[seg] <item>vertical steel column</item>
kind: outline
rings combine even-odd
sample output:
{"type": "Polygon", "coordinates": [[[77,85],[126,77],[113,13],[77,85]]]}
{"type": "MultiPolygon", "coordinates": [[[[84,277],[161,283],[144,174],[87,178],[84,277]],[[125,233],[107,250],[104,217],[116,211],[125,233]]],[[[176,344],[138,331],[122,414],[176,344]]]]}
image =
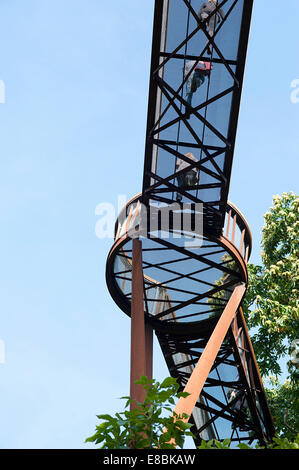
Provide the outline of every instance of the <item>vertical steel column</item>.
{"type": "MultiPolygon", "coordinates": [[[[142,374],[152,378],[152,360],[153,348],[152,344],[153,340],[152,330],[150,326],[145,324],[144,310],[143,289],[142,249],[142,244],[140,240],[134,238],[132,241],[132,291],[131,314],[131,360],[130,383],[130,398],[143,403],[145,396],[145,392],[142,386],[134,384],[139,379],[142,374]]],[[[133,403],[130,408],[137,406],[133,403]]]]}

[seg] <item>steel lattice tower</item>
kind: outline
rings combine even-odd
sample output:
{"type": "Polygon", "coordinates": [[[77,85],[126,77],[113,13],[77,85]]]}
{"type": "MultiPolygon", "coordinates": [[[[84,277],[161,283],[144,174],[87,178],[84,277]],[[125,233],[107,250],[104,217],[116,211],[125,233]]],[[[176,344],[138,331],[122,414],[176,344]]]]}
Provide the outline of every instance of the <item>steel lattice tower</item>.
{"type": "Polygon", "coordinates": [[[110,293],[120,308],[131,317],[131,397],[142,400],[142,394],[134,382],[141,375],[152,376],[152,352],[153,330],[157,336],[170,373],[190,395],[178,402],[176,412],[191,414],[196,441],[214,438],[221,440],[227,437],[236,442],[257,440],[264,444],[271,441],[275,431],[241,305],[248,281],[247,264],[252,248],[251,232],[243,215],[228,199],[229,188],[252,10],[253,0],[218,0],[216,10],[203,20],[199,16],[200,0],[156,0],[155,7],[144,168],[142,191],[124,207],[116,223],[114,244],[107,258],[106,279],[110,293]],[[184,72],[187,61],[204,61],[212,64],[212,70],[205,82],[193,96],[193,105],[189,107],[186,98],[186,85],[194,66],[186,76],[184,72]],[[178,184],[178,178],[191,169],[196,170],[199,177],[197,182],[186,187],[178,184]],[[222,9],[221,21],[215,23],[212,36],[208,30],[209,22],[222,9]],[[189,164],[179,172],[176,166],[178,159],[189,164]],[[184,224],[185,216],[190,222],[188,230],[184,224]],[[163,224],[168,219],[167,236],[163,224]],[[187,156],[191,151],[196,161],[187,156]],[[176,202],[177,194],[181,195],[180,202],[176,202]]]}

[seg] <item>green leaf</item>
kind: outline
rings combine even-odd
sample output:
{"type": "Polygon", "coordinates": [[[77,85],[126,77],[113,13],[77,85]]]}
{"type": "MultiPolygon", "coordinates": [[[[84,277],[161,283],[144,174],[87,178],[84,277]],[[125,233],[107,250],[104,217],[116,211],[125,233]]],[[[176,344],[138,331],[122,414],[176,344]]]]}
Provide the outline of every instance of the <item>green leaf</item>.
{"type": "Polygon", "coordinates": [[[142,385],[146,385],[150,382],[148,382],[148,378],[145,376],[141,376],[140,379],[135,381],[134,383],[137,384],[142,385]]]}
{"type": "Polygon", "coordinates": [[[96,415],[98,419],[109,421],[113,421],[114,419],[111,415],[107,414],[103,414],[99,415],[96,415]]]}
{"type": "Polygon", "coordinates": [[[178,395],[179,398],[182,398],[180,397],[184,398],[188,397],[190,394],[187,392],[179,392],[178,395]]]}
{"type": "Polygon", "coordinates": [[[237,447],[241,449],[252,449],[252,447],[247,444],[243,443],[239,443],[237,447]]]}
{"type": "Polygon", "coordinates": [[[161,384],[160,387],[164,389],[164,388],[168,388],[174,386],[178,386],[177,381],[175,378],[171,377],[167,377],[161,384]]]}

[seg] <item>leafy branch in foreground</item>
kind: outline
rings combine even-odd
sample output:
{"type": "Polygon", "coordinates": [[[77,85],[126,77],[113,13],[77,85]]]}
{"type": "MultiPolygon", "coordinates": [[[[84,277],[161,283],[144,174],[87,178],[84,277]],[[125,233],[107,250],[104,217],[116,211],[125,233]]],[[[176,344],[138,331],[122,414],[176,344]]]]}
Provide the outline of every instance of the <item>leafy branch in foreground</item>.
{"type": "MultiPolygon", "coordinates": [[[[173,449],[177,447],[183,448],[184,442],[186,436],[194,437],[190,430],[191,424],[186,422],[188,418],[186,414],[179,416],[172,413],[176,398],[189,396],[183,392],[178,392],[179,386],[174,378],[166,378],[162,383],[142,377],[136,382],[146,390],[146,397],[143,403],[139,403],[127,397],[122,397],[126,402],[124,411],[114,415],[104,414],[96,416],[103,422],[96,426],[96,431],[94,435],[88,438],[84,442],[91,442],[103,449],[173,449]],[[133,411],[129,409],[131,402],[137,407],[133,411]]],[[[293,440],[285,437],[275,437],[272,444],[268,445],[268,449],[299,449],[299,433],[293,440]]],[[[209,441],[202,441],[198,449],[230,449],[232,443],[228,438],[221,441],[213,439],[209,441]]],[[[265,449],[257,444],[253,446],[240,442],[235,449],[265,449]]]]}
{"type": "MultiPolygon", "coordinates": [[[[273,439],[273,443],[268,445],[267,449],[299,449],[299,434],[297,434],[296,438],[292,441],[286,438],[274,437],[273,439]]],[[[202,441],[198,449],[220,449],[224,450],[227,449],[231,449],[231,442],[229,439],[225,439],[221,442],[213,439],[209,441],[202,441]]],[[[245,449],[243,450],[252,449],[258,449],[262,450],[266,448],[256,444],[255,446],[251,446],[247,444],[243,443],[239,443],[237,446],[238,449],[245,449]]]]}
{"type": "Polygon", "coordinates": [[[87,438],[85,442],[92,442],[96,445],[100,445],[100,449],[148,449],[152,448],[163,449],[173,449],[177,447],[183,447],[186,436],[193,436],[190,430],[191,425],[187,421],[188,415],[184,414],[180,416],[173,413],[176,398],[185,397],[189,394],[185,392],[178,392],[179,386],[175,378],[168,377],[161,383],[155,380],[149,380],[144,375],[135,383],[143,386],[146,391],[146,397],[143,403],[140,403],[127,397],[121,397],[126,401],[125,406],[125,410],[112,416],[108,414],[103,414],[96,417],[103,422],[96,426],[96,433],[92,436],[87,438]],[[134,409],[129,409],[132,402],[134,405],[134,409]]]}

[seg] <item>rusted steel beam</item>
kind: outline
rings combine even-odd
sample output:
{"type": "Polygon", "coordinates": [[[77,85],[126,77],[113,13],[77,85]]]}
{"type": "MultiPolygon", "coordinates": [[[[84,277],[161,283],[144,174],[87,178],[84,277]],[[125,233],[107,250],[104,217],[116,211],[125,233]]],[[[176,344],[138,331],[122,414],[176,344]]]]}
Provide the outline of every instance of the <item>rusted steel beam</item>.
{"type": "Polygon", "coordinates": [[[174,410],[177,415],[181,415],[184,413],[190,416],[200,395],[217,355],[223,341],[245,293],[246,287],[243,283],[235,287],[235,288],[217,324],[187,384],[184,391],[189,393],[188,398],[180,398],[174,410]]]}
{"type": "Polygon", "coordinates": [[[228,220],[227,225],[226,236],[228,239],[229,235],[230,223],[231,218],[231,214],[232,212],[230,208],[228,215],[228,220]]]}
{"type": "MultiPolygon", "coordinates": [[[[145,324],[143,290],[142,250],[142,242],[138,239],[132,239],[132,291],[131,314],[131,361],[130,384],[130,398],[139,402],[143,402],[145,398],[145,392],[142,386],[135,384],[135,381],[139,379],[142,375],[152,378],[152,360],[153,348],[152,344],[153,340],[152,330],[150,326],[145,324]]],[[[135,408],[137,403],[131,403],[131,409],[135,408]]]]}
{"type": "Polygon", "coordinates": [[[240,246],[239,250],[241,254],[243,254],[242,252],[244,240],[245,234],[245,228],[244,228],[241,233],[241,239],[240,246]]]}
{"type": "Polygon", "coordinates": [[[233,225],[232,234],[231,241],[234,245],[235,240],[236,224],[236,216],[237,218],[236,213],[233,218],[233,225]]]}

